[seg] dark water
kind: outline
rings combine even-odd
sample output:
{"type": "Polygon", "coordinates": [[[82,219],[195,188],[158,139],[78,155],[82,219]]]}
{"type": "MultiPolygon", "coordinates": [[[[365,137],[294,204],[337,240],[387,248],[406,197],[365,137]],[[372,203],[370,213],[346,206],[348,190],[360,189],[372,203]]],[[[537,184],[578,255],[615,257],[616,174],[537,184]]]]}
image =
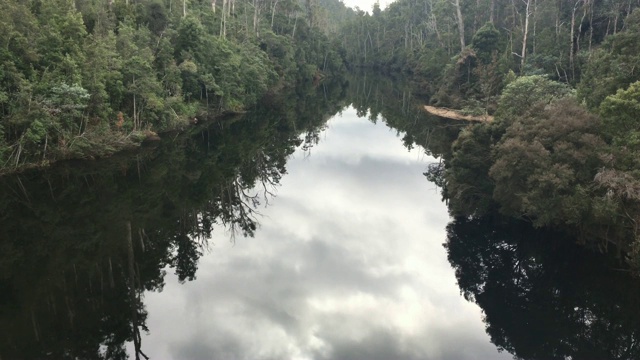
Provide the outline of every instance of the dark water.
{"type": "Polygon", "coordinates": [[[361,79],[306,88],[269,100],[247,116],[222,120],[181,134],[166,134],[161,144],[103,161],[61,164],[53,169],[0,179],[0,359],[124,358],[197,359],[505,359],[517,356],[528,359],[638,359],[640,285],[616,261],[574,245],[573,240],[492,214],[482,219],[450,219],[437,187],[423,176],[428,164],[447,158],[450,146],[461,126],[420,114],[410,93],[380,79],[361,79]]]}

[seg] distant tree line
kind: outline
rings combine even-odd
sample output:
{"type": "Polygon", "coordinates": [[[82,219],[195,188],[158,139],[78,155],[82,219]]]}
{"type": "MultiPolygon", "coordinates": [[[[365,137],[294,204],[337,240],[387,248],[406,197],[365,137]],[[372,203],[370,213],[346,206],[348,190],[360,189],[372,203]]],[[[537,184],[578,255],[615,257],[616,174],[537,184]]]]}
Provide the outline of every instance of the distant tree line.
{"type": "MultiPolygon", "coordinates": [[[[370,14],[361,10],[344,21],[340,33],[340,40],[346,52],[346,60],[353,65],[373,68],[386,72],[404,72],[411,75],[433,102],[446,106],[469,107],[484,105],[487,101],[494,104],[504,86],[505,78],[511,71],[519,75],[546,75],[551,79],[576,86],[583,81],[598,81],[594,77],[605,79],[607,74],[597,75],[594,63],[602,65],[603,52],[619,51],[633,57],[637,45],[632,40],[637,32],[636,21],[632,19],[633,10],[640,5],[638,0],[597,1],[593,0],[419,0],[397,0],[382,11],[377,3],[370,14]],[[616,35],[618,40],[612,41],[609,37],[616,35]]],[[[612,94],[616,89],[638,79],[633,62],[619,62],[620,68],[616,69],[614,77],[619,81],[623,78],[628,80],[597,91],[606,91],[612,94]]]]}

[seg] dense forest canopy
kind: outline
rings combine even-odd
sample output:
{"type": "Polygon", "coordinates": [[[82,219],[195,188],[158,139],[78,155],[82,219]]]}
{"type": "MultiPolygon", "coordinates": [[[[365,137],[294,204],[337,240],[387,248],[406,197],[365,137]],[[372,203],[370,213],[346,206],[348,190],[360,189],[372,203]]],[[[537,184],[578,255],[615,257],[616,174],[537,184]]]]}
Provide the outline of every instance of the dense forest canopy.
{"type": "Polygon", "coordinates": [[[428,95],[437,95],[432,100],[445,105],[454,105],[463,100],[482,100],[499,94],[502,87],[493,77],[503,77],[511,70],[520,75],[546,74],[555,80],[576,85],[584,79],[589,79],[606,70],[619,82],[606,87],[605,91],[611,91],[638,79],[632,62],[617,62],[620,67],[612,68],[605,64],[604,52],[612,52],[633,57],[637,41],[633,41],[637,20],[633,19],[632,12],[640,3],[636,0],[597,1],[593,0],[455,0],[399,0],[392,3],[383,11],[377,5],[370,14],[362,12],[343,25],[342,40],[349,63],[380,69],[389,72],[405,71],[414,75],[428,95]],[[616,34],[616,41],[609,38],[616,34]]]}
{"type": "MultiPolygon", "coordinates": [[[[302,3],[290,0],[211,0],[8,0],[0,3],[0,133],[0,164],[3,169],[64,158],[101,156],[142,140],[153,133],[182,127],[200,117],[245,109],[267,93],[300,81],[311,81],[344,69],[343,55],[326,35],[330,29],[319,25],[334,23],[313,1],[302,3]]],[[[349,13],[341,3],[335,2],[334,8],[349,13]]]]}

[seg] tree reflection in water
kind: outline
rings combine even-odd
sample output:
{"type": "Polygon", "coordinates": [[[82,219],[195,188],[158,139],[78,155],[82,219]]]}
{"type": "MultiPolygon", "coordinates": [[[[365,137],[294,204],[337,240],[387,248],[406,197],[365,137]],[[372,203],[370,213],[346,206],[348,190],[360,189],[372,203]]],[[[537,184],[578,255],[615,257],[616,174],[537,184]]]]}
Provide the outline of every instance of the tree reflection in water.
{"type": "Polygon", "coordinates": [[[406,148],[421,146],[426,154],[439,158],[440,162],[429,165],[425,174],[428,180],[439,186],[450,207],[472,209],[466,213],[473,214],[480,200],[487,203],[485,216],[456,217],[449,225],[446,245],[449,261],[455,270],[461,292],[469,300],[476,302],[484,311],[486,330],[495,346],[523,359],[640,359],[640,317],[636,308],[640,302],[640,282],[625,270],[625,262],[615,258],[615,254],[604,255],[576,243],[574,238],[548,230],[535,229],[528,223],[499,216],[494,212],[497,207],[483,186],[477,184],[484,181],[467,163],[461,169],[469,174],[476,195],[475,199],[449,199],[444,174],[445,166],[456,166],[451,160],[451,145],[465,124],[432,117],[416,109],[421,103],[413,98],[408,90],[399,89],[387,80],[373,77],[362,77],[349,88],[356,108],[364,115],[368,110],[373,122],[382,114],[382,121],[402,134],[406,148]]]}
{"type": "MultiPolygon", "coordinates": [[[[640,359],[640,317],[636,308],[640,301],[640,282],[624,270],[625,262],[615,258],[614,254],[604,255],[580,245],[567,235],[535,229],[528,223],[502,217],[494,213],[496,207],[491,198],[477,182],[484,181],[474,174],[474,170],[463,164],[477,191],[477,199],[473,202],[448,199],[448,206],[475,210],[478,201],[486,201],[487,215],[455,218],[449,225],[446,247],[462,293],[467,299],[475,302],[483,309],[487,332],[496,346],[522,359],[640,359]]],[[[361,116],[368,113],[372,121],[380,120],[403,135],[404,145],[409,149],[420,145],[427,154],[440,159],[439,163],[431,164],[425,174],[427,179],[440,187],[445,199],[449,198],[444,177],[445,165],[451,166],[451,145],[466,124],[448,121],[430,116],[417,109],[422,103],[413,98],[409,88],[398,88],[399,82],[373,76],[362,76],[349,85],[350,97],[361,116]]]]}
{"type": "Polygon", "coordinates": [[[166,267],[174,268],[180,282],[195,279],[199,258],[206,249],[209,236],[213,230],[252,236],[257,227],[256,207],[265,203],[286,172],[286,160],[299,145],[312,146],[303,139],[313,141],[328,118],[343,108],[344,84],[336,83],[320,89],[308,87],[269,100],[269,104],[242,117],[212,123],[208,128],[199,128],[180,136],[167,134],[164,141],[155,148],[148,148],[133,156],[119,156],[97,163],[63,164],[44,172],[36,171],[0,179],[0,359],[32,359],[36,358],[69,359],[86,358],[127,359],[126,342],[133,342],[135,358],[145,358],[140,333],[149,330],[146,325],[147,314],[143,302],[143,291],[162,291],[166,267]]]}
{"type": "Polygon", "coordinates": [[[640,302],[640,284],[626,272],[619,269],[620,261],[588,250],[557,233],[535,229],[526,223],[491,215],[480,218],[457,218],[449,224],[446,246],[450,263],[454,267],[461,292],[467,299],[475,301],[484,311],[486,330],[495,345],[523,359],[640,359],[640,317],[636,308],[640,302]]]}

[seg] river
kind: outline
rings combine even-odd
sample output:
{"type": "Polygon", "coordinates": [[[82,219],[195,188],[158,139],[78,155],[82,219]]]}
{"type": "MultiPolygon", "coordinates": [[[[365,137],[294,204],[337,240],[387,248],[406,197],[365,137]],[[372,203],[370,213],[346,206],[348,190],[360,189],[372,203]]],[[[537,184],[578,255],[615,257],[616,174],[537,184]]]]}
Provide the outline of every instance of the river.
{"type": "MultiPolygon", "coordinates": [[[[374,124],[350,107],[329,120],[318,144],[308,151],[299,148],[287,162],[287,172],[267,207],[260,207],[259,226],[254,238],[230,241],[227,232],[214,233],[210,241],[210,249],[200,262],[197,281],[180,286],[175,276],[168,277],[163,293],[150,293],[145,296],[151,333],[142,339],[143,345],[162,359],[206,359],[213,354],[232,359],[499,359],[484,330],[480,308],[462,298],[442,243],[449,218],[435,186],[425,181],[423,174],[426,164],[436,159],[423,155],[422,149],[407,150],[395,133],[382,123],[374,124]]],[[[260,185],[253,192],[262,192],[260,185]]]]}
{"type": "Polygon", "coordinates": [[[482,218],[450,218],[439,188],[423,176],[429,165],[445,159],[461,125],[422,114],[410,92],[376,79],[363,79],[303,88],[268,101],[246,115],[218,120],[177,134],[165,134],[162,141],[132,153],[94,162],[65,162],[49,169],[0,178],[0,359],[79,358],[234,359],[508,359],[514,356],[527,359],[632,359],[638,352],[639,319],[635,309],[640,298],[638,282],[619,268],[619,261],[588,251],[557,234],[493,214],[482,218]]]}

